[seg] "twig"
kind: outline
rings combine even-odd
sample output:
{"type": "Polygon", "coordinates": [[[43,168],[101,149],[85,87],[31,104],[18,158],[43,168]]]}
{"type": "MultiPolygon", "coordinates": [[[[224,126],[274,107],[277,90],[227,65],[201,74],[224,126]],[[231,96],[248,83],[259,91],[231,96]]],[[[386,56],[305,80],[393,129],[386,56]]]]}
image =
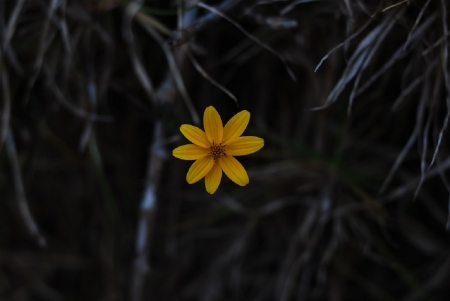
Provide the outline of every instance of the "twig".
{"type": "Polygon", "coordinates": [[[316,67],[314,71],[315,73],[319,69],[325,60],[327,60],[332,53],[342,47],[346,45],[351,41],[357,37],[370,25],[373,20],[371,17],[366,23],[361,26],[358,30],[348,37],[342,42],[336,46],[331,49],[320,61],[316,67]]]}
{"type": "Polygon", "coordinates": [[[450,117],[450,75],[448,71],[448,39],[447,41],[448,34],[447,19],[447,15],[445,1],[441,0],[442,11],[443,35],[444,39],[443,41],[444,45],[442,49],[441,62],[442,69],[444,77],[444,80],[446,91],[447,114],[442,127],[440,131],[438,141],[430,164],[428,168],[429,170],[434,163],[438,154],[444,133],[447,129],[450,117]]]}
{"type": "Polygon", "coordinates": [[[194,56],[188,47],[182,46],[182,48],[185,52],[191,61],[197,71],[206,79],[212,84],[221,90],[226,94],[232,99],[235,101],[236,105],[239,105],[237,99],[234,94],[233,94],[227,89],[220,84],[215,80],[209,76],[209,75],[203,68],[195,58],[194,56]]]}
{"type": "Polygon", "coordinates": [[[409,0],[404,0],[400,2],[393,5],[391,5],[383,9],[381,12],[384,12],[395,7],[404,3],[408,1],[409,0]]]}
{"type": "Polygon", "coordinates": [[[389,202],[401,197],[403,197],[407,193],[416,189],[417,185],[422,181],[424,182],[429,179],[435,176],[439,175],[439,173],[447,171],[450,167],[450,157],[449,157],[439,165],[430,170],[423,176],[422,175],[395,189],[389,194],[383,197],[378,198],[382,202],[389,202]]]}
{"type": "MultiPolygon", "coordinates": [[[[178,67],[175,56],[160,34],[151,26],[143,26],[144,30],[146,30],[155,40],[159,44],[163,51],[166,57],[167,62],[169,67],[169,71],[167,75],[163,85],[159,87],[157,94],[159,101],[163,102],[167,102],[168,97],[164,95],[169,86],[171,91],[175,87],[182,97],[185,102],[187,108],[191,115],[194,124],[200,124],[200,119],[196,111],[192,101],[188,93],[181,75],[181,73],[178,67]],[[168,84],[168,86],[164,87],[164,84],[168,84]]],[[[136,17],[139,22],[143,16],[139,13],[136,17]]]]}
{"type": "Polygon", "coordinates": [[[9,127],[9,124],[11,112],[11,97],[9,89],[9,82],[8,73],[2,59],[0,62],[0,73],[3,99],[2,100],[1,126],[0,131],[0,151],[6,138],[9,127]]]}
{"type": "Polygon", "coordinates": [[[407,46],[408,46],[412,35],[420,22],[420,21],[422,18],[426,9],[431,1],[432,0],[428,0],[423,6],[414,24],[409,33],[406,41],[403,47],[403,50],[406,50],[407,46]]]}
{"type": "Polygon", "coordinates": [[[141,203],[140,212],[140,218],[137,231],[136,242],[136,256],[134,264],[131,287],[131,301],[139,301],[143,300],[143,291],[144,279],[150,268],[148,260],[150,249],[151,236],[157,208],[157,200],[156,191],[159,184],[164,160],[166,156],[166,152],[163,140],[163,126],[161,121],[156,121],[154,128],[153,142],[150,148],[147,172],[147,177],[144,191],[141,203]]]}
{"type": "Polygon", "coordinates": [[[36,57],[34,63],[33,71],[28,81],[26,94],[25,99],[27,102],[31,94],[31,91],[39,76],[43,65],[46,50],[49,45],[47,38],[49,34],[50,28],[50,24],[54,14],[58,6],[59,2],[58,0],[52,0],[46,12],[47,17],[45,20],[44,24],[40,38],[38,47],[36,53],[36,57]]]}
{"type": "Polygon", "coordinates": [[[155,93],[153,84],[140,59],[138,56],[137,50],[135,44],[134,37],[132,29],[132,22],[135,16],[138,12],[142,4],[136,1],[129,4],[126,8],[123,19],[122,33],[124,40],[128,43],[130,58],[135,74],[142,86],[151,102],[155,105],[158,101],[155,93]]]}
{"type": "Polygon", "coordinates": [[[18,206],[20,214],[31,235],[36,241],[41,248],[45,248],[47,246],[45,238],[41,235],[37,226],[30,212],[26,196],[22,177],[21,172],[14,141],[12,132],[9,128],[6,138],[6,150],[8,158],[10,163],[13,176],[14,186],[16,193],[18,206]]]}
{"type": "Polygon", "coordinates": [[[87,119],[91,121],[104,122],[109,122],[113,121],[112,116],[102,115],[98,115],[86,112],[82,109],[77,107],[71,103],[67,100],[64,94],[55,82],[48,66],[44,65],[43,70],[47,80],[47,85],[48,83],[50,89],[53,93],[59,103],[65,108],[76,116],[87,119]]]}
{"type": "MultiPolygon", "coordinates": [[[[200,31],[205,28],[209,25],[214,21],[218,20],[221,17],[215,13],[212,12],[200,17],[193,22],[191,22],[189,26],[185,24],[185,27],[176,31],[172,34],[172,38],[170,44],[174,46],[180,46],[186,43],[200,31]]],[[[223,12],[226,12],[230,10],[241,2],[240,0],[226,0],[216,6],[216,8],[223,12]]]]}
{"type": "MultiPolygon", "coordinates": [[[[158,188],[162,171],[163,163],[166,155],[163,123],[160,118],[154,124],[153,140],[150,147],[149,156],[147,167],[147,177],[140,207],[140,218],[137,227],[135,247],[136,256],[135,258],[131,281],[131,301],[143,301],[145,279],[150,269],[149,256],[151,249],[151,241],[157,209],[157,197],[156,192],[158,188]]],[[[178,90],[183,97],[195,123],[199,123],[199,118],[188,95],[181,77],[181,73],[178,69],[175,56],[169,48],[157,30],[146,21],[145,15],[141,14],[137,12],[135,18],[152,37],[156,40],[163,50],[168,62],[168,68],[164,80],[160,85],[155,93],[156,106],[165,105],[169,105],[173,103],[174,93],[166,93],[170,91],[178,90]]],[[[184,20],[180,23],[191,23],[184,20]]],[[[185,60],[185,55],[181,57],[185,60]]]]}
{"type": "Polygon", "coordinates": [[[14,33],[16,26],[18,22],[18,18],[24,4],[25,0],[18,0],[9,19],[9,21],[7,27],[5,31],[5,35],[2,43],[3,49],[7,49],[7,47],[14,33]]]}
{"type": "Polygon", "coordinates": [[[196,5],[205,9],[218,15],[230,23],[237,28],[244,34],[249,38],[259,45],[279,58],[285,69],[293,81],[297,83],[297,79],[294,73],[287,63],[286,58],[282,54],[278,52],[270,46],[266,44],[259,39],[255,36],[246,30],[239,24],[217,8],[210,6],[200,1],[196,1],[196,5]]]}
{"type": "MultiPolygon", "coordinates": [[[[194,106],[191,98],[188,93],[185,85],[179,68],[175,56],[172,52],[159,33],[151,27],[143,27],[155,40],[161,47],[166,57],[167,63],[169,67],[169,70],[163,85],[159,88],[157,94],[161,102],[165,102],[169,103],[173,101],[172,97],[167,97],[164,92],[168,91],[166,86],[163,90],[164,84],[170,84],[168,86],[171,90],[175,89],[179,92],[185,103],[188,110],[191,115],[194,124],[200,124],[200,118],[197,113],[194,106]]],[[[179,63],[180,67],[182,65],[180,61],[179,63]]]]}

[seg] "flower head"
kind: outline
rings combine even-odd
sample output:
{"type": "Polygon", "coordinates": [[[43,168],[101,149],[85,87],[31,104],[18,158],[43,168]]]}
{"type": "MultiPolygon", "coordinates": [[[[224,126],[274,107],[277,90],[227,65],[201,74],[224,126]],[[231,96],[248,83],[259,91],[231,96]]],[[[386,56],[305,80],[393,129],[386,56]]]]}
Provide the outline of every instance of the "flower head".
{"type": "Polygon", "coordinates": [[[245,110],[238,113],[230,119],[224,128],[220,116],[214,107],[210,106],[205,109],[204,116],[204,131],[197,127],[185,124],[180,127],[182,134],[193,144],[189,144],[178,147],[173,150],[173,156],[180,159],[187,160],[196,160],[190,168],[187,174],[186,179],[189,184],[193,184],[205,177],[205,185],[208,193],[213,194],[217,189],[220,183],[222,176],[222,171],[234,182],[242,187],[249,183],[249,178],[245,169],[234,157],[251,154],[262,148],[264,144],[264,140],[258,137],[250,136],[241,136],[248,124],[250,117],[250,113],[245,110]]]}

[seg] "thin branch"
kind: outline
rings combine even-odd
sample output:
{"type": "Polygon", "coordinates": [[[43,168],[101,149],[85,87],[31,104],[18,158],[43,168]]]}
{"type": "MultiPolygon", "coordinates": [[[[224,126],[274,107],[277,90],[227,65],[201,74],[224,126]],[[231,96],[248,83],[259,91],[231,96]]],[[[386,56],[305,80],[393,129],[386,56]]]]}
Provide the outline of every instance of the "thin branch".
{"type": "Polygon", "coordinates": [[[2,47],[3,45],[3,49],[7,49],[9,43],[15,31],[16,26],[18,21],[18,18],[24,4],[25,0],[18,0],[9,19],[9,21],[7,27],[5,31],[5,35],[4,37],[2,47]]]}
{"type": "Polygon", "coordinates": [[[2,59],[0,62],[0,73],[3,99],[2,100],[2,107],[0,137],[0,151],[7,136],[9,129],[10,118],[11,112],[11,97],[9,87],[9,80],[8,73],[4,64],[2,59]]]}
{"type": "Polygon", "coordinates": [[[323,63],[333,52],[342,47],[346,45],[351,41],[360,35],[368,26],[374,20],[371,18],[355,32],[347,38],[342,42],[336,46],[331,49],[320,61],[316,67],[314,71],[315,73],[320,68],[323,63]]]}
{"type": "Polygon", "coordinates": [[[8,130],[6,138],[6,150],[7,154],[11,167],[13,177],[15,192],[16,190],[17,203],[19,210],[21,216],[31,236],[35,239],[37,243],[41,248],[45,248],[47,246],[45,238],[40,234],[38,227],[31,213],[29,208],[24,186],[18,158],[14,141],[13,135],[11,130],[8,130]]]}
{"type": "Polygon", "coordinates": [[[444,133],[447,129],[450,117],[450,75],[448,69],[448,38],[447,15],[447,11],[446,5],[444,0],[441,0],[442,12],[442,17],[444,45],[442,49],[441,60],[441,65],[444,77],[444,81],[446,90],[446,94],[447,112],[444,122],[439,134],[438,142],[435,148],[434,155],[428,168],[429,170],[434,163],[438,154],[444,133]]]}
{"type": "Polygon", "coordinates": [[[450,157],[434,168],[430,170],[422,177],[422,175],[395,189],[388,195],[384,197],[378,198],[382,202],[389,202],[404,196],[407,192],[415,190],[420,181],[426,182],[425,181],[431,178],[440,174],[440,172],[446,172],[450,167],[450,157]]]}
{"type": "Polygon", "coordinates": [[[47,18],[46,19],[43,27],[42,32],[37,50],[37,54],[34,63],[34,68],[33,72],[28,81],[27,90],[26,94],[25,99],[28,100],[32,89],[38,78],[42,68],[46,49],[49,45],[49,42],[47,38],[49,34],[50,27],[50,23],[57,8],[59,1],[57,0],[52,0],[50,5],[48,7],[48,11],[46,11],[47,18]]]}
{"type": "Polygon", "coordinates": [[[61,105],[76,116],[88,119],[92,121],[105,122],[110,122],[113,120],[112,117],[104,115],[98,115],[89,113],[77,107],[71,103],[67,100],[64,94],[55,82],[51,74],[51,72],[48,66],[44,66],[43,70],[48,84],[55,97],[57,101],[59,101],[61,105]]]}
{"type": "Polygon", "coordinates": [[[238,105],[238,103],[237,99],[234,94],[233,94],[227,89],[221,85],[215,80],[209,76],[209,75],[197,61],[192,53],[189,48],[185,47],[181,48],[184,50],[187,55],[198,72],[206,79],[212,84],[221,90],[226,94],[232,99],[235,101],[236,105],[238,105]]]}
{"type": "Polygon", "coordinates": [[[132,29],[132,23],[133,19],[138,12],[142,5],[142,4],[136,1],[132,1],[125,9],[123,18],[122,35],[124,39],[128,44],[129,52],[134,72],[142,87],[146,93],[148,97],[153,104],[157,104],[158,100],[154,90],[154,87],[150,77],[149,76],[138,55],[134,39],[134,35],[132,29]]]}
{"type": "Polygon", "coordinates": [[[162,172],[163,162],[166,157],[166,153],[163,136],[163,126],[161,121],[157,121],[154,126],[153,141],[149,151],[149,156],[147,170],[147,176],[144,193],[141,201],[140,212],[140,217],[137,230],[135,250],[136,248],[136,256],[134,262],[134,266],[131,285],[131,301],[139,301],[143,300],[143,289],[145,277],[150,269],[148,259],[151,248],[150,249],[151,240],[157,207],[157,197],[156,193],[158,188],[162,172]]]}
{"type": "Polygon", "coordinates": [[[279,58],[286,70],[289,75],[294,82],[297,82],[296,76],[292,70],[287,63],[286,58],[271,47],[263,42],[246,30],[239,24],[228,16],[219,10],[202,2],[198,1],[196,5],[212,12],[218,15],[226,20],[240,30],[244,34],[256,43],[273,54],[279,58]]]}
{"type": "Polygon", "coordinates": [[[412,28],[409,33],[406,41],[404,45],[403,50],[407,50],[406,49],[409,44],[411,37],[419,23],[422,18],[425,11],[431,1],[432,0],[428,0],[424,5],[419,14],[412,28]]]}
{"type": "MultiPolygon", "coordinates": [[[[145,23],[141,23],[143,27],[156,41],[162,49],[166,57],[169,67],[171,77],[172,76],[174,84],[177,89],[185,102],[187,108],[191,115],[192,119],[195,124],[200,124],[200,118],[197,113],[194,106],[192,101],[188,93],[183,80],[174,55],[162,37],[153,27],[149,26],[145,26],[144,27],[145,23]]],[[[157,94],[160,102],[164,102],[164,97],[160,97],[161,87],[157,94]]],[[[141,19],[144,15],[138,13],[136,17],[139,22],[141,19]]]]}
{"type": "Polygon", "coordinates": [[[384,12],[395,7],[404,3],[408,1],[409,0],[404,0],[400,2],[393,5],[391,5],[383,9],[381,12],[384,12]]]}

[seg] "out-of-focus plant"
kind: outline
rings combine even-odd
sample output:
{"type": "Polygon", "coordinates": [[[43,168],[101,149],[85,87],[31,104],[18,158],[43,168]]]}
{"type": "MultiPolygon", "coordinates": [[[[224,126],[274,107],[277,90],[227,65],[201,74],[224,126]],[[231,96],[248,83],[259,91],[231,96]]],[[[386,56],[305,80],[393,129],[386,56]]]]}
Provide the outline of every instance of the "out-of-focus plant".
{"type": "MultiPolygon", "coordinates": [[[[299,1],[295,0],[133,1],[18,0],[0,2],[0,168],[0,299],[89,300],[265,300],[372,300],[447,300],[450,265],[448,231],[450,181],[447,174],[450,166],[448,138],[450,78],[448,64],[448,3],[444,0],[391,1],[349,0],[299,1]],[[220,190],[215,191],[217,180],[207,189],[186,183],[187,163],[168,156],[168,150],[180,145],[179,124],[200,124],[199,112],[210,105],[216,107],[224,118],[252,113],[246,132],[264,139],[264,149],[241,160],[251,181],[243,188],[224,180],[220,190]]],[[[220,146],[212,150],[218,157],[224,150],[220,146]]]]}

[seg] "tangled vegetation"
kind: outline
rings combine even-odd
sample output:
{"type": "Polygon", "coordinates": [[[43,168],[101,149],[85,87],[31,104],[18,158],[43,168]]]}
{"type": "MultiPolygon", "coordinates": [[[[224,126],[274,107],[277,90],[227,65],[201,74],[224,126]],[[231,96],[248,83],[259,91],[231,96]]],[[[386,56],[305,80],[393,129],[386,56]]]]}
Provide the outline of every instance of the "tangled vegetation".
{"type": "Polygon", "coordinates": [[[0,2],[0,300],[246,300],[448,300],[450,293],[449,201],[450,197],[450,148],[447,129],[450,117],[449,34],[449,3],[445,0],[212,0],[208,1],[120,0],[8,0],[0,2]],[[243,188],[224,178],[214,195],[207,194],[203,182],[190,185],[185,180],[190,163],[172,158],[172,149],[187,143],[178,130],[183,123],[201,125],[202,111],[213,105],[225,121],[244,109],[252,114],[245,134],[264,138],[264,148],[251,156],[241,158],[251,181],[243,188]]]}

